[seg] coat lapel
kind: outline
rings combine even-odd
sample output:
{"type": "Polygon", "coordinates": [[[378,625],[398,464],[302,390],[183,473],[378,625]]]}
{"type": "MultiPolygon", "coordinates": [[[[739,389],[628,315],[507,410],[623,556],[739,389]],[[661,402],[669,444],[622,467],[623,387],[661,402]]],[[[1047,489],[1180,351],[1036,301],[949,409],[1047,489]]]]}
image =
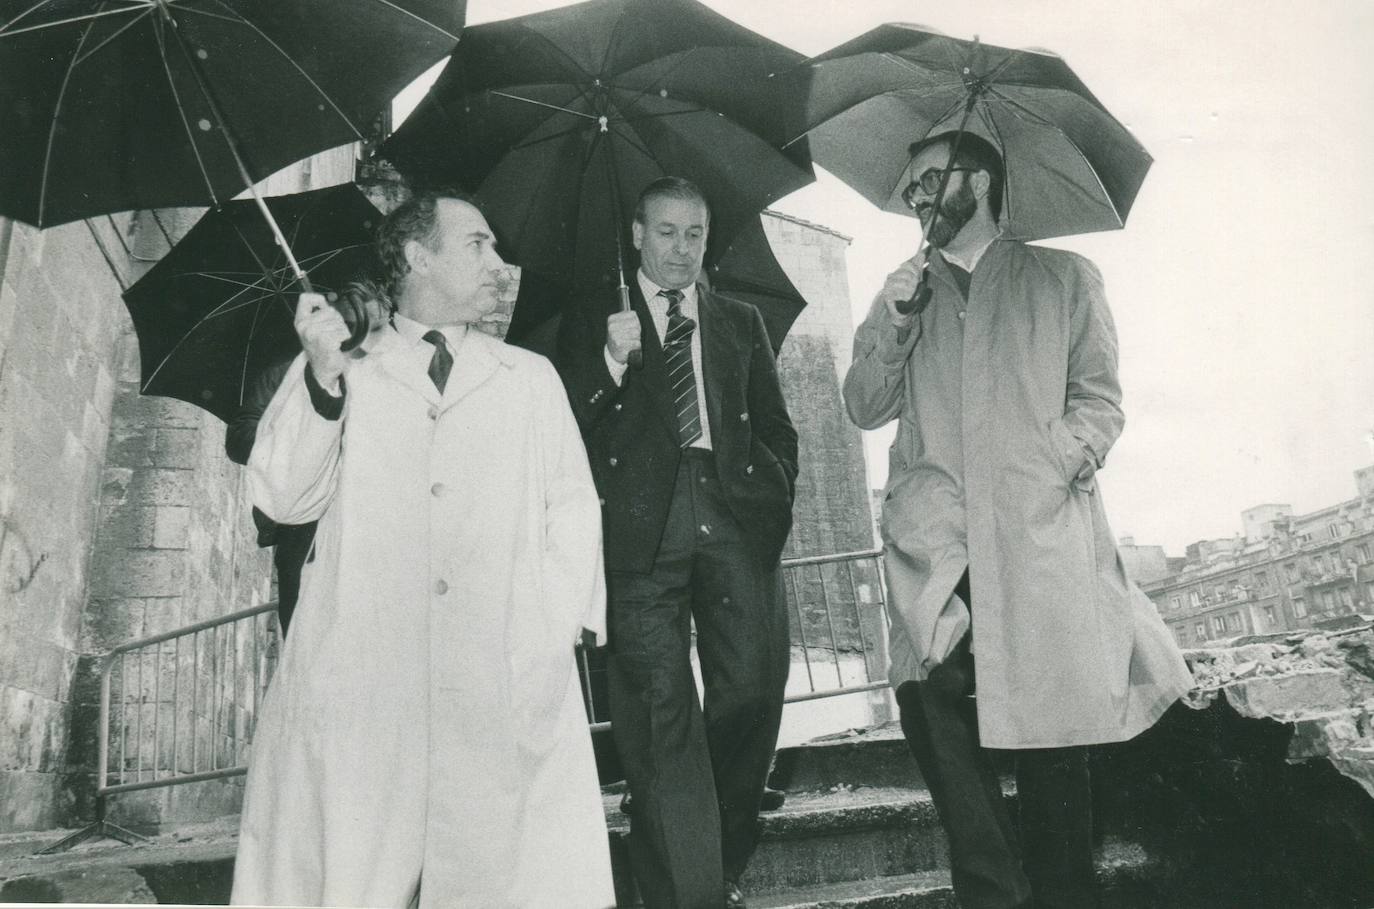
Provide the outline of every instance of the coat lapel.
{"type": "Polygon", "coordinates": [[[389,329],[379,340],[369,354],[377,359],[379,369],[432,404],[439,404],[442,398],[427,374],[428,360],[419,354],[411,344],[396,329],[389,329]]]}
{"type": "Polygon", "coordinates": [[[721,429],[721,423],[724,412],[723,397],[725,389],[735,387],[740,384],[736,376],[739,358],[738,353],[741,335],[732,331],[724,312],[705,288],[698,284],[698,309],[702,346],[702,370],[713,447],[720,445],[724,438],[721,429]]]}
{"type": "Polygon", "coordinates": [[[443,405],[447,407],[456,404],[486,381],[504,361],[489,342],[491,339],[469,326],[465,336],[454,355],[454,362],[443,395],[443,405]]]}

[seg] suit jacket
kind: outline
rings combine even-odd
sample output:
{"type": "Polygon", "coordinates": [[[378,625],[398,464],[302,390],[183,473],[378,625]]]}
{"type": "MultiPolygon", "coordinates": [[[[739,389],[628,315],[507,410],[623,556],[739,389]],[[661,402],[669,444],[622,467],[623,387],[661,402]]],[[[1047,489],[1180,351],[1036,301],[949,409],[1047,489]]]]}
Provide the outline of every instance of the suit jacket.
{"type": "MultiPolygon", "coordinates": [[[[681,454],[662,346],[636,281],[630,281],[631,301],[643,329],[643,369],[627,371],[620,387],[613,381],[603,357],[606,335],[605,315],[564,317],[556,358],[582,431],[602,505],[607,569],[647,574],[652,568],[667,518],[681,454]]],[[[797,465],[797,436],[783,399],[769,338],[757,308],[697,286],[707,416],[721,485],[733,513],[759,558],[769,565],[777,563],[790,530],[797,465]]]]}

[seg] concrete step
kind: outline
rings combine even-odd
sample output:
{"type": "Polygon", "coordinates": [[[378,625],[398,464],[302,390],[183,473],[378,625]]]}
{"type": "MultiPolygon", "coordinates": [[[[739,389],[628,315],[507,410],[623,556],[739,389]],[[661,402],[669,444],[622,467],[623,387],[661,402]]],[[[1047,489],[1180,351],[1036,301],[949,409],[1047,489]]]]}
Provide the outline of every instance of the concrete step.
{"type": "MultiPolygon", "coordinates": [[[[898,721],[824,736],[777,751],[769,784],[775,788],[790,791],[815,791],[858,787],[923,788],[925,784],[914,759],[910,754],[898,721]]],[[[1011,754],[1007,752],[992,752],[993,761],[1003,775],[1010,775],[1014,769],[1011,754]]]]}
{"type": "Polygon", "coordinates": [[[947,851],[936,812],[928,792],[906,788],[869,787],[828,792],[791,792],[783,809],[761,816],[761,840],[741,886],[752,893],[940,869],[947,866],[947,851]]]}
{"type": "MultiPolygon", "coordinates": [[[[860,880],[830,883],[760,894],[746,890],[750,909],[959,909],[948,871],[941,869],[889,875],[860,880]]],[[[1154,863],[1138,846],[1110,841],[1099,852],[1097,859],[1103,909],[1180,909],[1179,905],[1153,884],[1154,863]]]]}
{"type": "Polygon", "coordinates": [[[787,791],[818,791],[844,787],[921,787],[924,783],[903,738],[899,724],[894,722],[863,729],[857,729],[817,738],[804,743],[779,750],[775,756],[770,786],[787,791]]]}
{"type": "MultiPolygon", "coordinates": [[[[740,885],[746,892],[757,893],[945,868],[947,864],[946,846],[933,805],[927,792],[903,788],[862,788],[820,793],[790,793],[783,809],[762,813],[760,844],[740,885]]],[[[628,904],[635,898],[628,858],[629,819],[619,809],[619,795],[607,794],[605,802],[618,890],[622,902],[628,904]]]]}

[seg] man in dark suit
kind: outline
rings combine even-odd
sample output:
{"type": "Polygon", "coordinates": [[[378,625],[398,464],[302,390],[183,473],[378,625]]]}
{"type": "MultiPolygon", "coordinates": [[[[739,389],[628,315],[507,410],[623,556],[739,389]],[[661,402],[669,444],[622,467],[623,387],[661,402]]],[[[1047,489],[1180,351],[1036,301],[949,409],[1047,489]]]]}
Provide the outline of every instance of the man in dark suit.
{"type": "Polygon", "coordinates": [[[752,306],[713,293],[698,283],[709,227],[709,208],[700,190],[686,179],[667,177],[650,184],[640,196],[632,231],[642,264],[630,287],[633,310],[604,317],[566,318],[558,358],[583,432],[603,508],[609,604],[609,695],[613,731],[633,798],[630,841],[632,865],[647,908],[697,909],[744,906],[737,882],[756,844],[758,811],[779,726],[789,659],[788,627],[778,565],[791,522],[798,439],[787,412],[763,320],[752,306]],[[689,655],[693,621],[705,695],[699,706],[689,655]],[[629,367],[634,350],[642,353],[642,367],[629,367]]]}

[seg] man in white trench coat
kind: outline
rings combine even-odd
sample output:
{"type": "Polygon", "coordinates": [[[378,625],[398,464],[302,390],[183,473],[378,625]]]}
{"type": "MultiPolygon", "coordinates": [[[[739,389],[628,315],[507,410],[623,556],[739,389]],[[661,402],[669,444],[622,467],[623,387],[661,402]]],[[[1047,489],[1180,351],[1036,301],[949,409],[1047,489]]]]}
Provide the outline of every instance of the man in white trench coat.
{"type": "Polygon", "coordinates": [[[548,361],[467,328],[495,307],[502,268],[488,224],[476,207],[457,195],[420,194],[389,214],[378,237],[395,307],[394,325],[376,331],[356,360],[338,350],[349,329],[320,295],[302,294],[295,322],[304,347],[263,416],[248,468],[252,501],[278,523],[319,522],[314,551],[306,564],[295,622],[256,730],[231,901],[235,904],[405,906],[415,898],[425,907],[609,907],[614,902],[602,805],[573,659],[582,629],[605,633],[599,502],[562,383],[548,361]]]}
{"type": "Polygon", "coordinates": [[[921,253],[891,273],[857,335],[843,393],[852,419],[867,430],[898,419],[882,516],[886,571],[890,589],[892,674],[904,730],[949,838],[954,888],[964,909],[1096,907],[1087,744],[1123,741],[1148,728],[1192,684],[1185,663],[1152,605],[1126,578],[1093,476],[1123,428],[1115,332],[1097,268],[1076,254],[1004,240],[997,227],[1005,172],[998,151],[975,134],[964,134],[934,229],[930,215],[955,134],[946,133],[913,145],[906,197],[928,229],[930,300],[923,312],[903,315],[896,305],[915,293],[925,256],[921,253]],[[1015,749],[1020,836],[1004,805],[999,782],[983,748],[1015,749]]]}

